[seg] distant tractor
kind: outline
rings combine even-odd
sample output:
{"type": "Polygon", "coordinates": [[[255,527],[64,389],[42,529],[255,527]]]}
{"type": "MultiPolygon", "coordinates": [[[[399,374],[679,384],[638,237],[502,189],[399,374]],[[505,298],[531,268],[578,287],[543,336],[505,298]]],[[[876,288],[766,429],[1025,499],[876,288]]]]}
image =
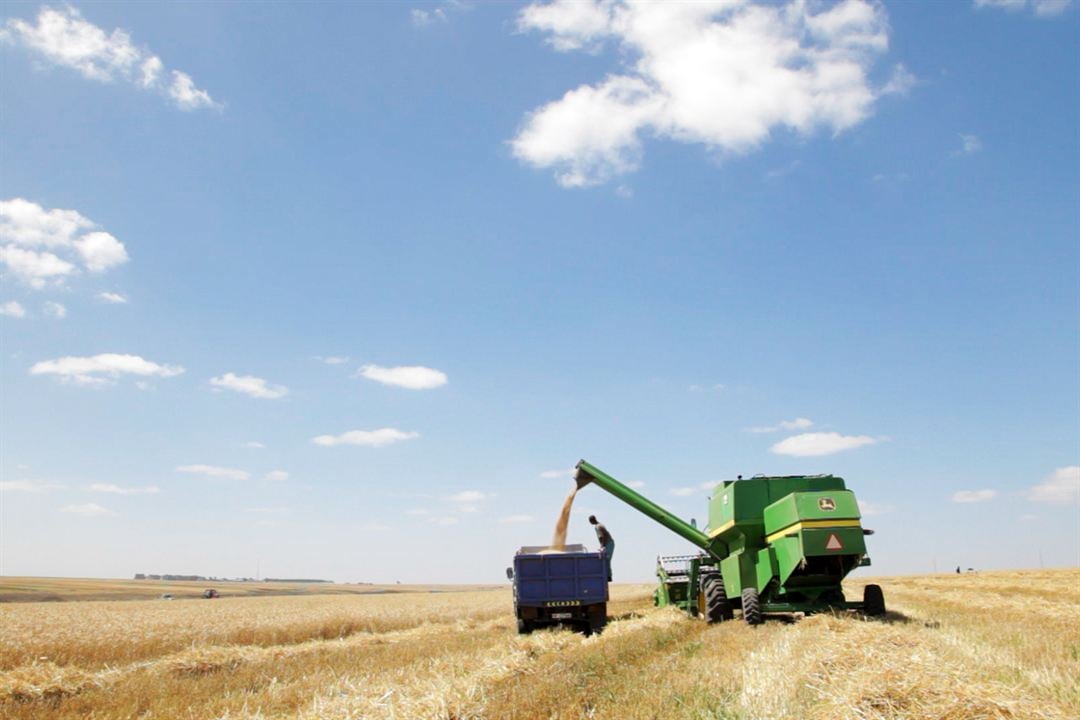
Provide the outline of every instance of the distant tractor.
{"type": "Polygon", "coordinates": [[[703,550],[699,555],[659,557],[657,571],[659,584],[654,597],[657,605],[674,605],[711,622],[730,620],[738,609],[747,624],[758,625],[767,613],[810,613],[835,609],[858,610],[869,616],[880,616],[887,612],[882,591],[879,585],[866,585],[861,602],[845,600],[841,582],[854,568],[870,565],[863,537],[873,532],[862,528],[857,500],[841,478],[830,475],[810,476],[761,477],[724,482],[715,488],[709,503],[709,523],[703,532],[583,460],[578,463],[575,477],[579,489],[592,482],[703,550]]]}
{"type": "Polygon", "coordinates": [[[218,590],[211,588],[212,589],[207,589],[203,592],[202,597],[204,599],[215,599],[220,597],[218,590]]]}
{"type": "Polygon", "coordinates": [[[515,615],[519,634],[527,634],[536,629],[554,626],[567,626],[589,635],[602,630],[607,623],[608,579],[607,559],[602,552],[588,552],[583,545],[567,545],[563,551],[553,551],[545,546],[528,546],[520,548],[515,555],[513,568],[507,568],[507,577],[513,581],[515,615]]]}

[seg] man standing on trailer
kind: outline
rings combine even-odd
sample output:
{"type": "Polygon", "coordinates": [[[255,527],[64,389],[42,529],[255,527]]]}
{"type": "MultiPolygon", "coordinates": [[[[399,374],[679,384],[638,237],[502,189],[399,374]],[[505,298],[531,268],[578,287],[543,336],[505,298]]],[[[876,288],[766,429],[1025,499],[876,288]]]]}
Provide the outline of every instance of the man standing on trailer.
{"type": "Polygon", "coordinates": [[[612,580],[611,565],[611,560],[613,556],[615,545],[612,535],[602,523],[599,523],[595,515],[590,515],[588,519],[589,523],[593,525],[599,542],[605,554],[608,566],[608,580],[612,580]]]}

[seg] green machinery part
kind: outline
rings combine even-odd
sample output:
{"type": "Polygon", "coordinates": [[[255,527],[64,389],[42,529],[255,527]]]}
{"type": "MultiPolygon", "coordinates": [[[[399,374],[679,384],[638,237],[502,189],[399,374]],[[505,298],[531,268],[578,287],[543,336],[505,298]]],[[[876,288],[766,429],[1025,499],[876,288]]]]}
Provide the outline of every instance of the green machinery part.
{"type": "Polygon", "coordinates": [[[687,569],[676,578],[659,562],[657,603],[683,606],[691,614],[702,614],[711,620],[727,619],[733,609],[743,608],[746,621],[759,622],[761,612],[811,612],[834,608],[857,609],[878,615],[885,611],[879,588],[868,590],[863,602],[846,601],[841,587],[844,577],[857,567],[869,565],[863,536],[872,532],[863,529],[856,499],[841,478],[829,475],[766,477],[724,482],[716,487],[709,503],[709,523],[704,532],[678,517],[584,460],[578,462],[575,478],[580,488],[592,482],[701,549],[702,555],[687,558],[687,569]],[[670,596],[685,577],[686,595],[677,601],[670,596]]]}

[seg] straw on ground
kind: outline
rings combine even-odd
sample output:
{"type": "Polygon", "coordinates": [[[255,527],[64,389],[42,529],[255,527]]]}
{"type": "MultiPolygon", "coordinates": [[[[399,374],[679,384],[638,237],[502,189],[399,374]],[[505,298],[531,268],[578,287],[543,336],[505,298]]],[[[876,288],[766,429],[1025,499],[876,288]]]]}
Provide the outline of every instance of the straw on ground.
{"type": "Polygon", "coordinates": [[[652,609],[648,586],[615,586],[610,612],[614,619],[604,634],[589,638],[563,631],[516,635],[508,591],[352,596],[315,596],[171,601],[0,604],[0,716],[13,718],[154,717],[185,718],[530,718],[920,719],[959,720],[1028,718],[1053,720],[1080,717],[1080,569],[883,579],[891,610],[883,621],[867,621],[852,615],[820,615],[793,624],[776,621],[754,629],[737,622],[707,625],[669,609],[652,609]]]}

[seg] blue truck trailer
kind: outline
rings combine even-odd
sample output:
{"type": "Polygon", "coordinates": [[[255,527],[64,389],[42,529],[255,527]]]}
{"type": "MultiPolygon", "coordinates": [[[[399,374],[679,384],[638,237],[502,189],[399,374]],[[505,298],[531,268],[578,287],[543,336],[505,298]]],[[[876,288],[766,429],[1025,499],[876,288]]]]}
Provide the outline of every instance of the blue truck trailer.
{"type": "Polygon", "coordinates": [[[607,559],[602,552],[588,552],[583,545],[569,545],[562,551],[553,551],[545,546],[524,546],[515,553],[513,568],[508,568],[508,577],[513,581],[515,614],[519,633],[526,634],[538,628],[561,625],[572,627],[588,635],[602,630],[607,621],[608,581],[607,559]]]}

